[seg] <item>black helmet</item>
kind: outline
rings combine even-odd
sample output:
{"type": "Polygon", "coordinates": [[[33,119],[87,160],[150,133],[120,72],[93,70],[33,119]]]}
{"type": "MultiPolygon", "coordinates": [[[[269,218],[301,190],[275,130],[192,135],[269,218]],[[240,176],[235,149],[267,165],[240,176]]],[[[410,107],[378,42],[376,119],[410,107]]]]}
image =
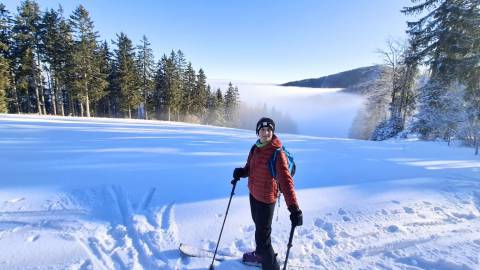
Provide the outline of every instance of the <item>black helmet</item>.
{"type": "Polygon", "coordinates": [[[275,124],[273,120],[269,118],[265,117],[263,117],[257,122],[256,129],[256,134],[259,134],[260,129],[263,127],[270,127],[274,133],[275,129],[275,124]]]}

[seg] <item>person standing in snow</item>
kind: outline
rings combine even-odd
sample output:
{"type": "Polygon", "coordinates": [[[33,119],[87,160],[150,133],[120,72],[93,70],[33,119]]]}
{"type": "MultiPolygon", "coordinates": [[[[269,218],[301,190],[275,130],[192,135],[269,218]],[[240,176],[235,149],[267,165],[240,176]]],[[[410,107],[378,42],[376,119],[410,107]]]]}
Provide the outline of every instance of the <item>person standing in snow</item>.
{"type": "Polygon", "coordinates": [[[281,189],[290,213],[290,219],[293,226],[299,226],[303,224],[303,216],[297,201],[292,178],[288,168],[288,160],[282,150],[276,161],[277,180],[271,175],[268,163],[276,150],[282,147],[280,139],[274,134],[275,128],[274,120],[264,117],[257,122],[256,129],[256,133],[259,138],[248,155],[246,165],[242,168],[235,168],[233,172],[234,181],[243,178],[248,177],[248,186],[250,194],[250,205],[251,213],[255,226],[255,237],[256,247],[255,251],[244,253],[243,258],[244,262],[255,264],[261,264],[263,270],[276,270],[280,269],[276,256],[271,243],[271,228],[274,212],[276,200],[279,195],[279,188],[281,189]]]}

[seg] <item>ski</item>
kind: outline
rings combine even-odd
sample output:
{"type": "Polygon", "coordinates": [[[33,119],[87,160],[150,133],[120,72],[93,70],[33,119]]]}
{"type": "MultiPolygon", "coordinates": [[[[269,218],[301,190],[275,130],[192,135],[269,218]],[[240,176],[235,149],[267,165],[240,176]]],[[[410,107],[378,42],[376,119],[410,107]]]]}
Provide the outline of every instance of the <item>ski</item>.
{"type": "MultiPolygon", "coordinates": [[[[184,256],[190,257],[205,258],[213,258],[214,252],[210,250],[192,246],[181,242],[179,249],[180,253],[184,256]]],[[[245,262],[240,257],[233,255],[221,253],[217,252],[215,260],[221,262],[221,261],[230,260],[238,261],[240,263],[252,267],[261,268],[261,264],[257,264],[253,263],[245,262]]],[[[288,265],[288,269],[327,269],[325,268],[320,268],[316,267],[308,266],[293,265],[289,263],[288,265]]],[[[283,266],[282,260],[278,262],[283,266]]]]}
{"type": "MultiPolygon", "coordinates": [[[[191,257],[196,257],[213,258],[214,252],[210,250],[200,248],[196,247],[183,243],[181,243],[179,247],[179,249],[180,253],[186,256],[191,257]]],[[[229,258],[234,259],[238,259],[234,256],[229,256],[225,254],[217,253],[214,260],[219,261],[223,261],[229,258]]]]}

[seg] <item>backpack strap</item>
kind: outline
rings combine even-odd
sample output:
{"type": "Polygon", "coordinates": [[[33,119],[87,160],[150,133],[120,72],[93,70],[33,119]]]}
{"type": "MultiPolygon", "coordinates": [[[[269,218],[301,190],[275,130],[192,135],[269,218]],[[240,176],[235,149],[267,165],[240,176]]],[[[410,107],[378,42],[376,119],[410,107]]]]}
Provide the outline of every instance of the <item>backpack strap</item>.
{"type": "Polygon", "coordinates": [[[281,191],[279,182],[277,178],[276,168],[277,156],[282,150],[283,146],[282,148],[277,148],[274,152],[270,161],[269,167],[271,175],[272,175],[277,185],[277,195],[278,193],[277,202],[277,213],[276,222],[278,222],[279,212],[281,201],[281,196],[282,192],[281,191]]]}
{"type": "Polygon", "coordinates": [[[277,178],[276,168],[277,156],[280,151],[282,151],[282,148],[277,148],[274,152],[271,159],[270,158],[269,170],[270,168],[270,173],[274,179],[278,181],[277,178]]]}
{"type": "Polygon", "coordinates": [[[256,147],[256,144],[253,144],[250,150],[249,155],[252,155],[256,147]]]}

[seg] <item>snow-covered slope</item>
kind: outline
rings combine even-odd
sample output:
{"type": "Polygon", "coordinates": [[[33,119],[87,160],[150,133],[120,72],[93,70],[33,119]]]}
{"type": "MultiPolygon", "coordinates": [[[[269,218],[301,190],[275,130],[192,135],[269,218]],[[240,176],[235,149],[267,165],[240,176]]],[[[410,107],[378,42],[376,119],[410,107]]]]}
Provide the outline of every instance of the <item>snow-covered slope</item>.
{"type": "MultiPolygon", "coordinates": [[[[232,169],[243,164],[255,137],[250,131],[187,124],[150,121],[0,115],[0,269],[208,269],[210,259],[181,257],[177,249],[181,242],[208,249],[214,248],[223,219],[231,189],[230,181],[232,169]]],[[[471,154],[471,149],[449,147],[441,143],[410,141],[374,142],[280,134],[280,138],[295,157],[297,165],[296,186],[300,204],[305,216],[304,226],[297,228],[289,261],[294,266],[304,266],[311,269],[480,269],[480,160],[471,154]]],[[[220,252],[236,256],[254,248],[254,229],[249,212],[246,181],[241,181],[237,186],[220,246],[220,252]]],[[[290,228],[285,202],[281,203],[273,225],[273,244],[280,257],[284,256],[290,228]]],[[[216,264],[216,269],[250,269],[233,258],[216,264]]]]}

